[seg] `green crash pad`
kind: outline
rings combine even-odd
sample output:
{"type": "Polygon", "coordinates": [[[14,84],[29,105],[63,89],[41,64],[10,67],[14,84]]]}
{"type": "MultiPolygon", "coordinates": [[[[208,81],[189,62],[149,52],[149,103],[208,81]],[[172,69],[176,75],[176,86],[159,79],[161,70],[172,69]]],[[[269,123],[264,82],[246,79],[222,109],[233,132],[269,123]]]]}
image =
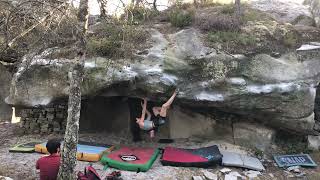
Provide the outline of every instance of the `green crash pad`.
{"type": "Polygon", "coordinates": [[[9,149],[9,152],[15,152],[26,153],[30,153],[35,152],[35,145],[40,143],[42,142],[26,142],[28,143],[18,144],[13,147],[9,149]]]}
{"type": "Polygon", "coordinates": [[[134,171],[141,172],[139,171],[145,172],[149,170],[153,164],[159,154],[159,149],[155,148],[139,148],[121,147],[121,148],[110,153],[106,155],[105,155],[101,158],[101,162],[106,165],[115,168],[123,170],[134,171]]]}

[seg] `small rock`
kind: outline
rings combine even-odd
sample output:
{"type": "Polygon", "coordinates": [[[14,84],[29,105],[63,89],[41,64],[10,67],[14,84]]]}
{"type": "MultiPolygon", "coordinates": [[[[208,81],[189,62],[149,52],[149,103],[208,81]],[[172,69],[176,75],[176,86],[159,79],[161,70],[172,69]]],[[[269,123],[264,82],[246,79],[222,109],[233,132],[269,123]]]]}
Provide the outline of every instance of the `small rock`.
{"type": "Polygon", "coordinates": [[[294,169],[293,172],[298,173],[302,172],[299,170],[301,169],[294,169]]]}
{"type": "Polygon", "coordinates": [[[249,179],[253,179],[257,177],[259,177],[257,176],[262,174],[258,171],[249,170],[249,171],[244,172],[244,173],[249,179]]]}
{"type": "Polygon", "coordinates": [[[279,166],[275,163],[273,163],[275,167],[277,167],[279,166]]]}
{"type": "Polygon", "coordinates": [[[272,178],[274,178],[274,175],[271,173],[267,174],[272,178]]]}
{"type": "Polygon", "coordinates": [[[13,180],[13,179],[8,177],[0,176],[0,180],[13,180]]]}
{"type": "Polygon", "coordinates": [[[294,178],[296,176],[292,175],[289,175],[286,177],[290,178],[294,178]]]}
{"type": "Polygon", "coordinates": [[[242,180],[243,179],[241,175],[237,172],[230,172],[230,173],[225,175],[225,179],[223,180],[237,180],[239,176],[242,180]]]}
{"type": "Polygon", "coordinates": [[[294,175],[297,177],[302,177],[306,175],[306,173],[302,172],[301,173],[294,175]]]}
{"type": "Polygon", "coordinates": [[[222,168],[224,169],[220,169],[220,172],[225,173],[223,174],[231,172],[232,170],[228,168],[222,168]]]}
{"type": "Polygon", "coordinates": [[[192,176],[193,180],[203,180],[205,179],[201,176],[193,176],[193,178],[192,176]]]}
{"type": "Polygon", "coordinates": [[[287,170],[287,171],[291,171],[296,172],[296,171],[300,172],[299,168],[301,167],[299,166],[290,166],[292,167],[288,167],[287,170]]]}
{"type": "Polygon", "coordinates": [[[239,177],[235,176],[227,174],[227,176],[226,174],[224,180],[237,180],[238,178],[239,177]]]}
{"type": "Polygon", "coordinates": [[[25,165],[28,164],[28,161],[20,161],[20,165],[21,164],[25,165]]]}
{"type": "Polygon", "coordinates": [[[308,138],[308,148],[312,150],[319,150],[320,146],[320,136],[315,136],[309,135],[308,138]]]}
{"type": "Polygon", "coordinates": [[[218,178],[218,176],[217,175],[206,170],[204,170],[203,173],[206,179],[211,180],[217,180],[218,178]]]}
{"type": "Polygon", "coordinates": [[[242,175],[241,175],[237,172],[231,172],[228,174],[238,177],[242,177],[242,175]]]}

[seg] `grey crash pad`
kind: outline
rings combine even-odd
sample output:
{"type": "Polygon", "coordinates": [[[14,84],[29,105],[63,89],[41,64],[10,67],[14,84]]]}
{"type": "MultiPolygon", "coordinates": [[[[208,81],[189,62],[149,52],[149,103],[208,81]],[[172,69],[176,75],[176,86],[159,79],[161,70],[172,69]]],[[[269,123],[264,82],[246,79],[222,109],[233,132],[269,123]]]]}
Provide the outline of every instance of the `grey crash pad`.
{"type": "Polygon", "coordinates": [[[239,167],[255,170],[260,171],[264,171],[265,169],[261,162],[256,158],[241,154],[230,152],[225,151],[221,151],[221,153],[223,156],[222,161],[222,165],[226,166],[239,167]]]}

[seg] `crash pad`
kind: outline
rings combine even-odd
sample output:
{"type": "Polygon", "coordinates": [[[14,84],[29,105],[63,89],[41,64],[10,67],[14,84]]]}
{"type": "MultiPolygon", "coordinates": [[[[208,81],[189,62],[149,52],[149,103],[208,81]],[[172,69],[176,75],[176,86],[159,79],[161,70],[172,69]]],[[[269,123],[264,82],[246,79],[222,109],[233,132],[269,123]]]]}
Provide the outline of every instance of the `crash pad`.
{"type": "Polygon", "coordinates": [[[18,144],[13,147],[9,149],[9,152],[14,152],[27,153],[31,153],[35,151],[35,145],[41,143],[39,142],[28,142],[26,143],[18,144]]]}
{"type": "MultiPolygon", "coordinates": [[[[108,153],[112,151],[113,147],[114,146],[109,145],[97,144],[88,142],[80,141],[79,142],[77,146],[77,160],[92,162],[96,162],[100,160],[103,153],[108,153]]],[[[44,143],[35,145],[35,150],[36,152],[48,154],[48,152],[46,148],[46,142],[44,143]]]]}
{"type": "Polygon", "coordinates": [[[170,147],[166,147],[164,150],[161,160],[162,165],[169,166],[173,166],[194,167],[207,167],[219,164],[221,164],[222,158],[222,156],[220,152],[218,147],[215,145],[214,146],[206,147],[195,149],[189,149],[170,147]]]}
{"type": "Polygon", "coordinates": [[[274,158],[278,166],[281,167],[299,166],[305,166],[312,167],[316,167],[317,165],[308,154],[295,154],[291,155],[286,155],[274,156],[274,158]]]}
{"type": "Polygon", "coordinates": [[[119,149],[112,152],[106,155],[105,155],[101,158],[101,162],[106,165],[111,167],[120,169],[122,170],[135,171],[139,172],[140,171],[145,172],[149,170],[153,164],[157,157],[160,151],[156,148],[151,148],[129,147],[120,147],[119,149]]]}
{"type": "Polygon", "coordinates": [[[259,171],[264,171],[265,169],[261,162],[256,158],[242,154],[231,152],[223,151],[221,152],[223,156],[222,159],[222,164],[223,166],[240,167],[254,170],[259,171]]]}

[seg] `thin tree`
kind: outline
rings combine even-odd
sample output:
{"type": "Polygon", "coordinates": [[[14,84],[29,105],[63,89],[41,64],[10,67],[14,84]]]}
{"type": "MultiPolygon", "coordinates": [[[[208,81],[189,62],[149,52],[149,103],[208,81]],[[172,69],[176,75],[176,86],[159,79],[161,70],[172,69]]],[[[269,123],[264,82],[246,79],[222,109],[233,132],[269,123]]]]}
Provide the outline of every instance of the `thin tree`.
{"type": "Polygon", "coordinates": [[[100,9],[100,16],[102,17],[106,17],[107,14],[106,13],[107,0],[98,0],[99,5],[100,9]]]}
{"type": "Polygon", "coordinates": [[[80,30],[81,29],[78,33],[78,55],[75,60],[72,70],[68,73],[70,83],[69,92],[68,111],[67,124],[64,138],[64,142],[62,150],[62,156],[61,163],[58,175],[58,180],[67,180],[76,179],[75,176],[74,169],[76,165],[76,155],[78,139],[79,124],[81,105],[81,90],[80,86],[83,78],[84,70],[84,62],[86,55],[86,34],[88,26],[88,0],[81,0],[79,6],[78,19],[80,26],[81,24],[80,30]]]}
{"type": "Polygon", "coordinates": [[[242,15],[241,8],[241,4],[240,0],[235,0],[235,13],[238,23],[240,23],[241,19],[241,13],[242,15]]]}
{"type": "Polygon", "coordinates": [[[153,0],[153,8],[155,11],[159,11],[157,9],[157,0],[153,0]]]}

